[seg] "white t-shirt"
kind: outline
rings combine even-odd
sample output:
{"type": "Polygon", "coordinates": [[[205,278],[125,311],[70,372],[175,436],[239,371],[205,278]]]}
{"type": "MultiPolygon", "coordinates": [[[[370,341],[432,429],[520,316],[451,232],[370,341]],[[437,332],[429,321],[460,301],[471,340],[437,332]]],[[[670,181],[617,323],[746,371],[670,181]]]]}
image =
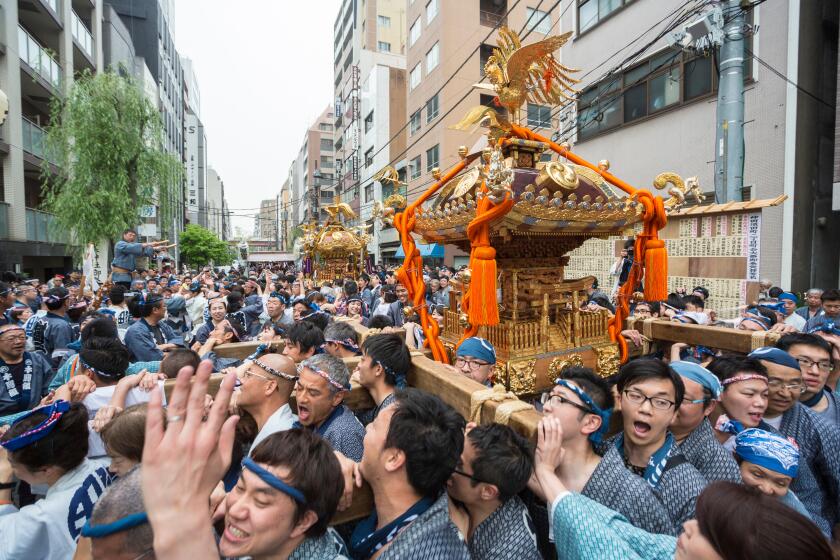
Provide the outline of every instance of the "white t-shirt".
{"type": "Polygon", "coordinates": [[[783,415],[781,414],[774,418],[764,417],[763,420],[768,424],[772,426],[778,430],[780,427],[782,421],[783,415]]]}
{"type": "Polygon", "coordinates": [[[276,410],[268,419],[266,423],[259,432],[253,442],[249,450],[249,455],[251,450],[255,449],[257,445],[267,437],[272,434],[291,429],[294,422],[298,420],[297,416],[293,414],[288,403],[276,410]]]}
{"type": "Polygon", "coordinates": [[[791,325],[799,331],[803,330],[807,322],[803,317],[795,313],[793,313],[784,319],[785,324],[791,325]]]}
{"type": "MultiPolygon", "coordinates": [[[[98,432],[94,431],[92,427],[94,417],[99,409],[109,404],[116,388],[116,384],[110,386],[100,387],[90,394],[82,401],[88,411],[89,417],[89,443],[88,458],[95,458],[107,456],[104,445],[98,432]]],[[[128,393],[125,400],[125,407],[149,402],[152,393],[134,386],[128,393]]],[[[165,393],[163,393],[164,381],[159,379],[158,386],[163,396],[163,405],[166,405],[165,393]]]]}

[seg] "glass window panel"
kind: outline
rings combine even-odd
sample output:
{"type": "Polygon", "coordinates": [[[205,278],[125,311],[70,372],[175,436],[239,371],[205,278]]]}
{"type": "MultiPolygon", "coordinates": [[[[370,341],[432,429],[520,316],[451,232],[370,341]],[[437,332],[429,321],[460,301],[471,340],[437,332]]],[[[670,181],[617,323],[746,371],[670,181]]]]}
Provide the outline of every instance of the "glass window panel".
{"type": "Polygon", "coordinates": [[[619,8],[622,4],[622,0],[598,0],[598,15],[599,19],[602,19],[612,12],[619,8]]]}
{"type": "Polygon", "coordinates": [[[652,58],[650,64],[651,72],[679,62],[680,55],[680,51],[670,51],[670,50],[652,58]]]}
{"type": "Polygon", "coordinates": [[[646,62],[626,72],[624,76],[624,83],[625,87],[631,86],[636,84],[640,81],[645,79],[649,74],[649,64],[646,62]]]}
{"type": "Polygon", "coordinates": [[[598,20],[598,6],[596,0],[591,0],[579,6],[579,30],[582,32],[593,26],[598,20]]]}
{"type": "Polygon", "coordinates": [[[621,124],[621,101],[622,97],[617,95],[604,100],[600,103],[601,117],[599,129],[604,130],[621,124]]]}
{"type": "Polygon", "coordinates": [[[629,122],[647,115],[647,83],[643,83],[624,91],[624,122],[629,122]]]}
{"type": "Polygon", "coordinates": [[[678,103],[680,99],[680,77],[679,68],[675,67],[665,73],[658,76],[650,80],[649,110],[653,112],[674,104],[678,103]]]}
{"type": "Polygon", "coordinates": [[[685,77],[684,75],[685,91],[684,96],[686,101],[710,93],[712,90],[712,77],[711,72],[712,66],[710,57],[697,58],[685,63],[685,77]]]}

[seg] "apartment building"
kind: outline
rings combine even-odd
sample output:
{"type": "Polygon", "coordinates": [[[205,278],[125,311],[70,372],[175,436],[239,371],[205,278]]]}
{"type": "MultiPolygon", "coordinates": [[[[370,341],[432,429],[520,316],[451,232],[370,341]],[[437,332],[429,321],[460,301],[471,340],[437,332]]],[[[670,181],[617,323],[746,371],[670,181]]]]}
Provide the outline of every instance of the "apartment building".
{"type": "Polygon", "coordinates": [[[226,199],[224,183],[218,172],[208,165],[207,172],[207,187],[206,191],[207,211],[207,228],[218,235],[220,239],[225,240],[230,239],[231,233],[230,213],[226,199]]]}
{"type": "MultiPolygon", "coordinates": [[[[781,286],[802,292],[812,286],[838,286],[840,214],[832,210],[834,123],[833,101],[837,92],[838,1],[820,2],[764,2],[747,12],[745,83],[745,151],[743,200],[771,199],[783,194],[790,198],[782,205],[761,210],[759,275],[781,286]]],[[[664,37],[612,75],[606,74],[641,45],[653,39],[662,25],[644,35],[654,22],[667,21],[681,6],[668,0],[620,1],[607,3],[578,1],[564,16],[561,27],[576,34],[562,50],[563,63],[586,73],[577,104],[564,113],[562,126],[542,129],[573,141],[575,152],[591,161],[610,160],[612,172],[637,187],[650,187],[652,179],[662,171],[675,171],[684,177],[697,176],[702,189],[713,199],[718,75],[712,54],[695,54],[669,48],[664,37]]],[[[743,273],[732,269],[726,255],[696,253],[690,258],[713,258],[718,264],[705,273],[673,270],[672,275],[743,278],[743,273]]],[[[698,245],[693,251],[705,251],[698,245]]]]}
{"type": "MultiPolygon", "coordinates": [[[[185,154],[185,122],[186,106],[184,100],[184,70],[176,48],[172,20],[174,15],[172,0],[108,0],[128,29],[136,54],[143,58],[148,69],[158,86],[158,105],[163,123],[164,135],[164,147],[183,162],[185,154]]],[[[185,178],[182,184],[170,189],[168,205],[171,209],[172,223],[163,223],[158,217],[156,225],[158,237],[174,240],[183,229],[187,213],[187,187],[185,178]]],[[[173,251],[177,259],[177,246],[173,251]]]]}
{"type": "MultiPolygon", "coordinates": [[[[2,183],[0,187],[0,270],[12,270],[44,278],[57,271],[67,270],[72,264],[65,238],[50,229],[51,216],[38,209],[42,201],[41,169],[44,160],[43,127],[49,123],[49,106],[52,98],[65,95],[73,83],[74,75],[86,69],[97,71],[103,67],[102,34],[102,0],[67,1],[51,0],[0,0],[0,86],[8,98],[9,109],[0,134],[0,160],[2,164],[2,183]]],[[[55,168],[54,173],[64,172],[55,168]]]]}
{"type": "Polygon", "coordinates": [[[277,209],[278,199],[271,199],[261,200],[259,212],[255,217],[254,238],[261,240],[266,240],[274,242],[274,247],[279,241],[279,233],[277,219],[278,207],[277,209]]]}
{"type": "Polygon", "coordinates": [[[328,106],[306,131],[302,145],[290,168],[288,179],[291,199],[289,205],[291,212],[291,220],[295,226],[315,220],[325,220],[327,215],[323,207],[334,200],[335,173],[334,122],[333,108],[328,106]]]}
{"type": "MultiPolygon", "coordinates": [[[[505,25],[520,34],[526,43],[538,41],[548,35],[568,31],[559,21],[561,4],[548,11],[554,3],[531,1],[516,3],[512,0],[469,0],[454,2],[439,0],[409,0],[407,14],[408,34],[406,64],[408,77],[407,100],[408,121],[407,146],[403,155],[395,154],[391,159],[402,157],[408,160],[408,200],[416,199],[433,181],[431,173],[436,167],[445,170],[458,162],[458,147],[464,145],[473,150],[483,147],[484,140],[480,130],[470,133],[448,128],[460,120],[470,108],[480,105],[492,106],[493,96],[472,86],[483,79],[483,67],[498,39],[498,27],[505,25]]],[[[523,110],[523,118],[531,125],[545,123],[551,120],[549,107],[528,104],[523,110]]],[[[468,260],[464,254],[449,246],[445,250],[445,263],[463,264],[468,260]]]]}
{"type": "Polygon", "coordinates": [[[280,189],[280,201],[279,250],[284,251],[288,250],[291,242],[291,230],[293,226],[291,219],[291,179],[288,175],[280,189]]]}
{"type": "Polygon", "coordinates": [[[365,154],[363,140],[366,114],[363,114],[364,97],[361,92],[364,83],[370,83],[370,77],[376,66],[405,70],[406,10],[406,0],[343,0],[334,25],[334,73],[336,182],[343,201],[349,203],[358,215],[361,210],[365,154]]]}

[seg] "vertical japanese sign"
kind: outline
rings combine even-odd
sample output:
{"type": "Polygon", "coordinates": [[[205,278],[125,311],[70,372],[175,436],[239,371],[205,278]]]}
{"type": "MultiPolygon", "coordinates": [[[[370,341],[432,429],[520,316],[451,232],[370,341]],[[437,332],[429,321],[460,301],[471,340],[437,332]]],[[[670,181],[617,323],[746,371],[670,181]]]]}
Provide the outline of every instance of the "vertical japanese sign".
{"type": "Polygon", "coordinates": [[[187,199],[187,212],[197,213],[199,208],[198,193],[198,120],[196,116],[189,113],[185,115],[186,141],[186,161],[187,199]]]}
{"type": "Polygon", "coordinates": [[[760,242],[761,214],[751,214],[747,216],[747,228],[746,237],[747,275],[746,279],[750,281],[759,281],[760,242]]]}

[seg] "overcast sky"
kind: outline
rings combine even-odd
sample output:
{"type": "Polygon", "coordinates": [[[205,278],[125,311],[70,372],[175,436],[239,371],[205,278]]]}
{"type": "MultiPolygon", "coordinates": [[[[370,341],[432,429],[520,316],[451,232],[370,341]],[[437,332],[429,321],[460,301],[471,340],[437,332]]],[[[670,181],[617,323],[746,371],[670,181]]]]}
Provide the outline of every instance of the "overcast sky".
{"type": "MultiPolygon", "coordinates": [[[[289,167],[303,141],[305,131],[327,105],[332,105],[333,81],[333,25],[341,0],[236,0],[175,0],[175,43],[180,54],[193,59],[201,96],[201,119],[206,128],[209,163],[220,175],[224,183],[227,201],[235,216],[253,215],[261,200],[276,197],[287,175],[289,167]]],[[[250,233],[253,228],[253,217],[238,217],[232,223],[250,233]]]]}

